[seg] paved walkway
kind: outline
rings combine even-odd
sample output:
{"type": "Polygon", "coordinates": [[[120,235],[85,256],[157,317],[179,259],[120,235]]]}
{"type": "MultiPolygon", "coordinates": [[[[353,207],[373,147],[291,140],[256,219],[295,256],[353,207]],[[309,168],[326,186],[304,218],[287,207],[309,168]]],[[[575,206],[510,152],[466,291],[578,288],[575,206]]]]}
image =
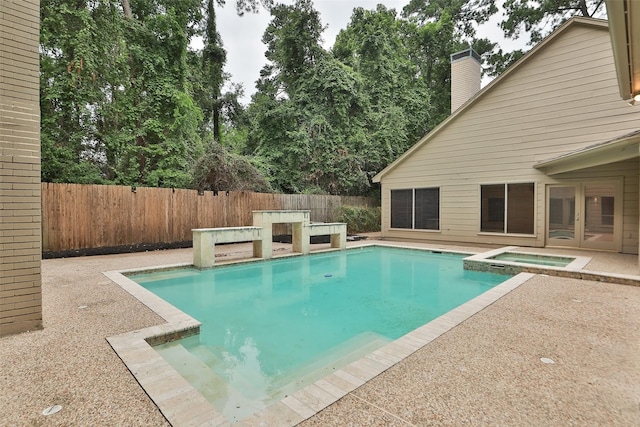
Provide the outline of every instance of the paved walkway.
{"type": "MultiPolygon", "coordinates": [[[[595,425],[640,426],[640,287],[538,276],[307,421],[304,426],[349,425],[370,426],[443,425],[513,425],[522,426],[595,425]],[[551,358],[554,364],[543,364],[540,358],[551,358]]],[[[193,253],[188,249],[131,254],[48,260],[43,261],[43,287],[44,329],[0,339],[0,426],[87,425],[163,426],[168,424],[104,338],[162,322],[160,318],[102,275],[101,271],[188,262],[193,253]],[[62,411],[48,417],[41,414],[46,407],[62,404],[62,411]]],[[[594,257],[586,269],[624,274],[638,274],[637,256],[579,251],[580,255],[594,257]]],[[[244,257],[251,253],[251,245],[224,245],[221,259],[244,257]]],[[[487,248],[445,246],[463,250],[483,251],[487,248]]],[[[287,252],[288,245],[274,245],[277,254],[287,252]]],[[[563,254],[568,251],[547,249],[543,252],[563,254]]]]}

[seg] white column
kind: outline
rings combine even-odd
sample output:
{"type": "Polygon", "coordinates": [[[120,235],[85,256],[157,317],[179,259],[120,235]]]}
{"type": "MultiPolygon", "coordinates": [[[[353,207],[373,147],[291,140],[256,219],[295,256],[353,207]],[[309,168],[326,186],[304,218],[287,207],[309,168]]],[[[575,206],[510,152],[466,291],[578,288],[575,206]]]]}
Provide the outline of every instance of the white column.
{"type": "Polygon", "coordinates": [[[257,211],[253,211],[253,225],[255,226],[262,227],[262,239],[253,242],[253,247],[254,257],[268,259],[272,258],[272,237],[273,231],[271,218],[268,212],[257,211]]]}
{"type": "Polygon", "coordinates": [[[198,268],[208,268],[213,266],[215,262],[215,245],[212,233],[202,232],[193,229],[193,264],[198,268]]]}

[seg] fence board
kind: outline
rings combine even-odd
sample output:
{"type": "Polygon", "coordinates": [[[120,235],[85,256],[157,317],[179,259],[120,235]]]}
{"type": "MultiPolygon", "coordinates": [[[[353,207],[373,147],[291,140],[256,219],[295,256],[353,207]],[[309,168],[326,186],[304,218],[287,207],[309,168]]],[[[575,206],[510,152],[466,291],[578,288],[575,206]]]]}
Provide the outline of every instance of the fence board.
{"type": "MultiPolygon", "coordinates": [[[[42,183],[42,237],[43,251],[56,252],[60,251],[143,244],[161,244],[190,241],[192,237],[191,229],[196,228],[241,226],[252,224],[252,210],[310,209],[310,220],[320,222],[333,222],[341,205],[368,207],[378,206],[373,199],[362,197],[348,197],[317,195],[296,195],[243,192],[216,192],[206,191],[200,194],[195,190],[137,187],[134,192],[133,187],[50,183],[42,183]]],[[[290,225],[278,224],[274,226],[274,234],[290,234],[290,225]]]]}

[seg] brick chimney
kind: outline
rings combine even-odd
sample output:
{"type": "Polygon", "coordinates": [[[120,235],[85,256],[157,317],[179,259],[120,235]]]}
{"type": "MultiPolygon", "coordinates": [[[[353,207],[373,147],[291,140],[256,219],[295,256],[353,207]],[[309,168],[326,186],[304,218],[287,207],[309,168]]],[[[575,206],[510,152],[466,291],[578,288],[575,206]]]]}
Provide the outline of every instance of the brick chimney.
{"type": "Polygon", "coordinates": [[[469,48],[450,55],[451,65],[451,114],[481,89],[481,59],[479,54],[470,47],[469,48]]]}

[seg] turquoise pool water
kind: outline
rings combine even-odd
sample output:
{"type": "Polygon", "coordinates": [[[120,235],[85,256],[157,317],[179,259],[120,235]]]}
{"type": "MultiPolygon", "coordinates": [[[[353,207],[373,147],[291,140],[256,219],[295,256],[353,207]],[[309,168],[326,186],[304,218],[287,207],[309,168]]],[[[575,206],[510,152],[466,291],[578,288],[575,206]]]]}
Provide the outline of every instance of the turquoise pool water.
{"type": "Polygon", "coordinates": [[[547,255],[527,254],[521,253],[505,252],[489,258],[489,259],[531,264],[561,267],[565,267],[576,259],[572,257],[566,257],[547,255]]]}
{"type": "Polygon", "coordinates": [[[186,269],[130,276],[135,281],[201,322],[201,335],[156,347],[166,360],[184,376],[230,420],[241,419],[342,367],[441,315],[506,280],[509,276],[463,270],[462,256],[392,248],[373,247],[227,266],[204,271],[186,269]]]}

